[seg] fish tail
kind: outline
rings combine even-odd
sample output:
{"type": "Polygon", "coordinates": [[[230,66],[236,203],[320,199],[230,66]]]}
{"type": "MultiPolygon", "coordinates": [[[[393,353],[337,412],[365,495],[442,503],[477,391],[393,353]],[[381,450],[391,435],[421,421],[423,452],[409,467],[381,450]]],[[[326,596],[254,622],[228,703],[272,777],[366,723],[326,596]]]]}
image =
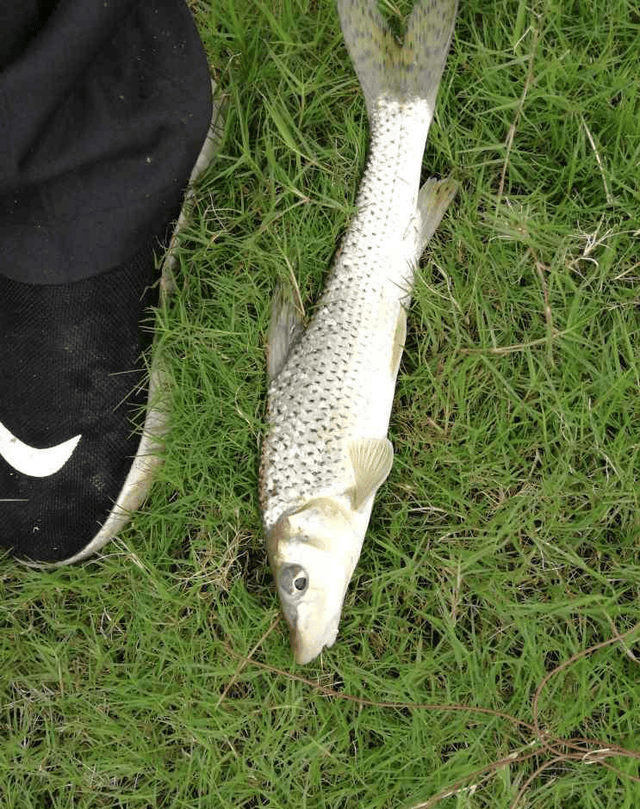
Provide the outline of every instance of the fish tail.
{"type": "Polygon", "coordinates": [[[403,44],[399,44],[377,8],[377,0],[336,0],[345,43],[360,81],[370,116],[378,97],[385,96],[401,101],[424,99],[433,108],[453,30],[458,0],[417,0],[407,23],[403,44]]]}

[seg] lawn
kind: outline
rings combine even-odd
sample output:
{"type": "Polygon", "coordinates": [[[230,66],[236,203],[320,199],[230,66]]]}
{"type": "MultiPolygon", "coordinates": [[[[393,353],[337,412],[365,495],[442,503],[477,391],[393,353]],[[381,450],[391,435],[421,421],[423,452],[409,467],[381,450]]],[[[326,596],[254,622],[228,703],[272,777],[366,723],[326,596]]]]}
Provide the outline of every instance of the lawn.
{"type": "MultiPolygon", "coordinates": [[[[639,14],[629,0],[473,0],[462,2],[424,161],[424,176],[453,174],[461,187],[420,264],[390,430],[397,459],[379,494],[360,561],[349,589],[336,645],[308,667],[294,666],[264,549],[256,491],[266,389],[265,337],[273,288],[294,278],[310,311],[350,215],[368,144],[366,112],[331,0],[192,0],[193,9],[225,110],[219,153],[197,188],[192,221],[179,246],[175,294],[157,317],[158,353],[166,364],[172,415],[165,459],[149,499],[117,541],[84,565],[42,573],[5,558],[0,565],[0,801],[1,809],[194,809],[198,807],[384,809],[636,809],[640,804],[640,505],[640,191],[640,75],[638,68],[639,14]]],[[[395,25],[402,8],[384,4],[395,25]]]]}

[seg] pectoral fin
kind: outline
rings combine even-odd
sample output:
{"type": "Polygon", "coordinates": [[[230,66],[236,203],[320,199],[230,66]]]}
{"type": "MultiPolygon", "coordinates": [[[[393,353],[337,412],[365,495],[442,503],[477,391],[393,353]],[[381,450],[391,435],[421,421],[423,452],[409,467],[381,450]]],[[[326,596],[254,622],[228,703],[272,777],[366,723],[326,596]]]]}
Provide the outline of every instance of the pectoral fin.
{"type": "Polygon", "coordinates": [[[393,461],[393,448],[391,442],[387,439],[366,438],[351,442],[349,446],[349,452],[355,476],[355,486],[353,496],[353,505],[356,510],[362,507],[365,502],[374,495],[378,488],[386,479],[391,469],[393,461]]]}

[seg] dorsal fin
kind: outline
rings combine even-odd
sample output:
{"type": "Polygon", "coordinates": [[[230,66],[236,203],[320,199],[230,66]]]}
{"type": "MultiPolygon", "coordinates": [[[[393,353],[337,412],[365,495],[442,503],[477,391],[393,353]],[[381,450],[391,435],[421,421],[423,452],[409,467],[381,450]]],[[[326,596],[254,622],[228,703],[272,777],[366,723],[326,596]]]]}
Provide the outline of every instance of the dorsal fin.
{"type": "Polygon", "coordinates": [[[282,285],[278,285],[274,293],[271,308],[271,317],[267,335],[267,368],[269,381],[273,380],[279,373],[284,365],[290,349],[302,330],[302,318],[290,292],[286,291],[282,285]]]}

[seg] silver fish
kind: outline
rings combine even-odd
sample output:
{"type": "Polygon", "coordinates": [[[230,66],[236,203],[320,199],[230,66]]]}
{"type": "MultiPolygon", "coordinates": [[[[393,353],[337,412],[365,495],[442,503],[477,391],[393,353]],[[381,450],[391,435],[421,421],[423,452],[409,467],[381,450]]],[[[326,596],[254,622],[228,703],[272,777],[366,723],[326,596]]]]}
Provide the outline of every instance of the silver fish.
{"type": "Polygon", "coordinates": [[[260,497],[269,556],[297,663],[306,664],[335,641],[346,591],[361,551],[376,492],[390,472],[394,453],[387,435],[396,379],[406,334],[406,316],[416,264],[457,189],[453,180],[428,180],[420,189],[420,174],[425,144],[455,20],[456,0],[418,0],[409,18],[402,47],[397,43],[376,7],[376,0],[337,0],[343,35],[365,96],[370,125],[370,152],[356,202],[357,211],[334,261],[324,293],[305,331],[293,306],[283,293],[276,294],[268,337],[268,432],[263,443],[260,476],[260,497]]]}

